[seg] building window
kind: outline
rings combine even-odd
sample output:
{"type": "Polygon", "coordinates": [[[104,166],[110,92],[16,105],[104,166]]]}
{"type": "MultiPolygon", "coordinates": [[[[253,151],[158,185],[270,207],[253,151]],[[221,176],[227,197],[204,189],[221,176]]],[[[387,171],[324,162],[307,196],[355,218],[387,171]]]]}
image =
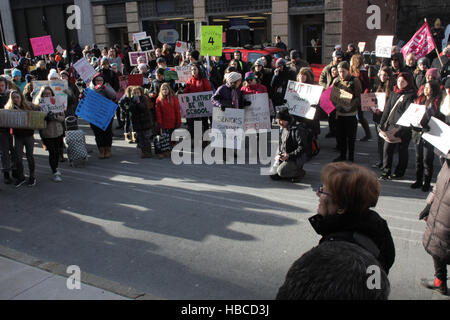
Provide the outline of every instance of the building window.
{"type": "Polygon", "coordinates": [[[139,2],[139,6],[141,18],[155,18],[174,16],[174,17],[179,16],[185,17],[189,16],[193,16],[193,0],[144,0],[139,2]]]}
{"type": "Polygon", "coordinates": [[[233,0],[206,0],[206,14],[221,14],[233,12],[244,12],[267,11],[272,11],[272,0],[255,0],[251,1],[233,0]]]}
{"type": "Polygon", "coordinates": [[[316,6],[324,6],[324,0],[289,0],[289,8],[294,7],[299,7],[316,6]]]}
{"type": "Polygon", "coordinates": [[[107,24],[111,24],[126,23],[126,12],[125,5],[124,3],[122,4],[107,5],[105,6],[106,14],[106,18],[107,24]]]}

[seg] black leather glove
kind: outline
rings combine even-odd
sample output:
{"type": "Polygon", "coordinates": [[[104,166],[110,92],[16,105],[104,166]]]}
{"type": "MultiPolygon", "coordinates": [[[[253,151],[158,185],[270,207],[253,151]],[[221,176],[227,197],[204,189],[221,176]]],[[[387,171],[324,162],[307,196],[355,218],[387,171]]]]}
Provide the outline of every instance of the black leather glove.
{"type": "Polygon", "coordinates": [[[420,128],[416,127],[411,124],[410,126],[413,131],[417,132],[421,132],[423,130],[420,128]]]}
{"type": "Polygon", "coordinates": [[[227,106],[223,105],[220,107],[223,112],[225,111],[226,107],[227,106]]]}
{"type": "Polygon", "coordinates": [[[285,99],[283,99],[283,103],[286,104],[287,102],[287,100],[285,99]]]}
{"type": "Polygon", "coordinates": [[[422,220],[428,217],[430,212],[431,204],[427,204],[425,208],[420,212],[419,216],[419,220],[422,220]]]}
{"type": "Polygon", "coordinates": [[[243,104],[244,107],[250,106],[251,104],[251,102],[249,101],[244,101],[243,104]]]}

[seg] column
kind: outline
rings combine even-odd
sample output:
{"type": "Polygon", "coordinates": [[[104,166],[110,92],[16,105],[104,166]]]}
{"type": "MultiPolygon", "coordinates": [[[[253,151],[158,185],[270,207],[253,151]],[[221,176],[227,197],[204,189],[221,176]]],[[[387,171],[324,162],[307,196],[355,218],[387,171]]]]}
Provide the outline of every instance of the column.
{"type": "MultiPolygon", "coordinates": [[[[343,11],[343,0],[325,0],[325,19],[324,52],[324,63],[327,64],[331,61],[335,45],[339,44],[344,45],[340,42],[342,42],[342,33],[343,11]]],[[[346,50],[343,45],[343,50],[346,50]]]]}
{"type": "Polygon", "coordinates": [[[82,48],[87,45],[91,46],[95,42],[94,31],[93,21],[92,14],[92,7],[90,1],[80,0],[74,0],[74,5],[79,6],[81,15],[81,29],[77,30],[78,38],[79,43],[82,48]]]}
{"type": "MultiPolygon", "coordinates": [[[[199,23],[201,26],[202,22],[207,22],[206,11],[206,0],[193,0],[194,10],[194,26],[191,26],[191,28],[195,28],[196,31],[197,29],[196,27],[199,23]]],[[[195,40],[195,48],[200,51],[201,41],[199,40],[195,40]]],[[[196,33],[196,37],[200,37],[196,33]]]]}
{"type": "Polygon", "coordinates": [[[272,10],[271,25],[272,35],[271,42],[274,43],[275,41],[275,36],[280,35],[281,39],[286,45],[289,49],[288,26],[289,19],[288,10],[288,0],[272,0],[272,10]]]}
{"type": "Polygon", "coordinates": [[[2,26],[5,39],[5,40],[8,45],[16,43],[14,27],[14,23],[13,22],[11,9],[9,0],[2,0],[4,1],[0,1],[0,9],[2,22],[2,26]]]}
{"type": "Polygon", "coordinates": [[[105,8],[102,4],[97,6],[93,6],[92,8],[92,12],[94,28],[95,37],[95,41],[99,47],[100,48],[107,46],[109,47],[109,32],[106,26],[106,13],[105,8]]]}
{"type": "Polygon", "coordinates": [[[138,3],[136,2],[126,2],[125,6],[126,10],[126,16],[128,32],[128,40],[131,44],[133,40],[133,37],[132,39],[133,33],[137,33],[141,31],[141,27],[139,21],[138,7],[138,3]]]}

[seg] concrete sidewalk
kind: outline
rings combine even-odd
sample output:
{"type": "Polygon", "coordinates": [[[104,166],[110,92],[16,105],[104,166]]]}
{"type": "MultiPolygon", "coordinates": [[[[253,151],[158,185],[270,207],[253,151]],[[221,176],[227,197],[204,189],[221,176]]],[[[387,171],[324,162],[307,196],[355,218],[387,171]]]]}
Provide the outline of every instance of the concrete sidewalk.
{"type": "Polygon", "coordinates": [[[71,290],[67,288],[67,278],[62,276],[33,267],[4,257],[0,257],[0,299],[3,300],[128,300],[129,298],[89,285],[81,283],[80,289],[75,289],[71,290]]]}

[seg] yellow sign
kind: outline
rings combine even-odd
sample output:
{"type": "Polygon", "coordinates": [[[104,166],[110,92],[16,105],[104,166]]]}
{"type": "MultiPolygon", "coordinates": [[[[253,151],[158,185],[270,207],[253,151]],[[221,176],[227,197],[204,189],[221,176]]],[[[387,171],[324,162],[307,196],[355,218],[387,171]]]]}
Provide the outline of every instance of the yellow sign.
{"type": "Polygon", "coordinates": [[[222,26],[201,26],[201,55],[206,56],[206,55],[215,56],[222,56],[222,43],[223,37],[222,30],[222,26]]]}

